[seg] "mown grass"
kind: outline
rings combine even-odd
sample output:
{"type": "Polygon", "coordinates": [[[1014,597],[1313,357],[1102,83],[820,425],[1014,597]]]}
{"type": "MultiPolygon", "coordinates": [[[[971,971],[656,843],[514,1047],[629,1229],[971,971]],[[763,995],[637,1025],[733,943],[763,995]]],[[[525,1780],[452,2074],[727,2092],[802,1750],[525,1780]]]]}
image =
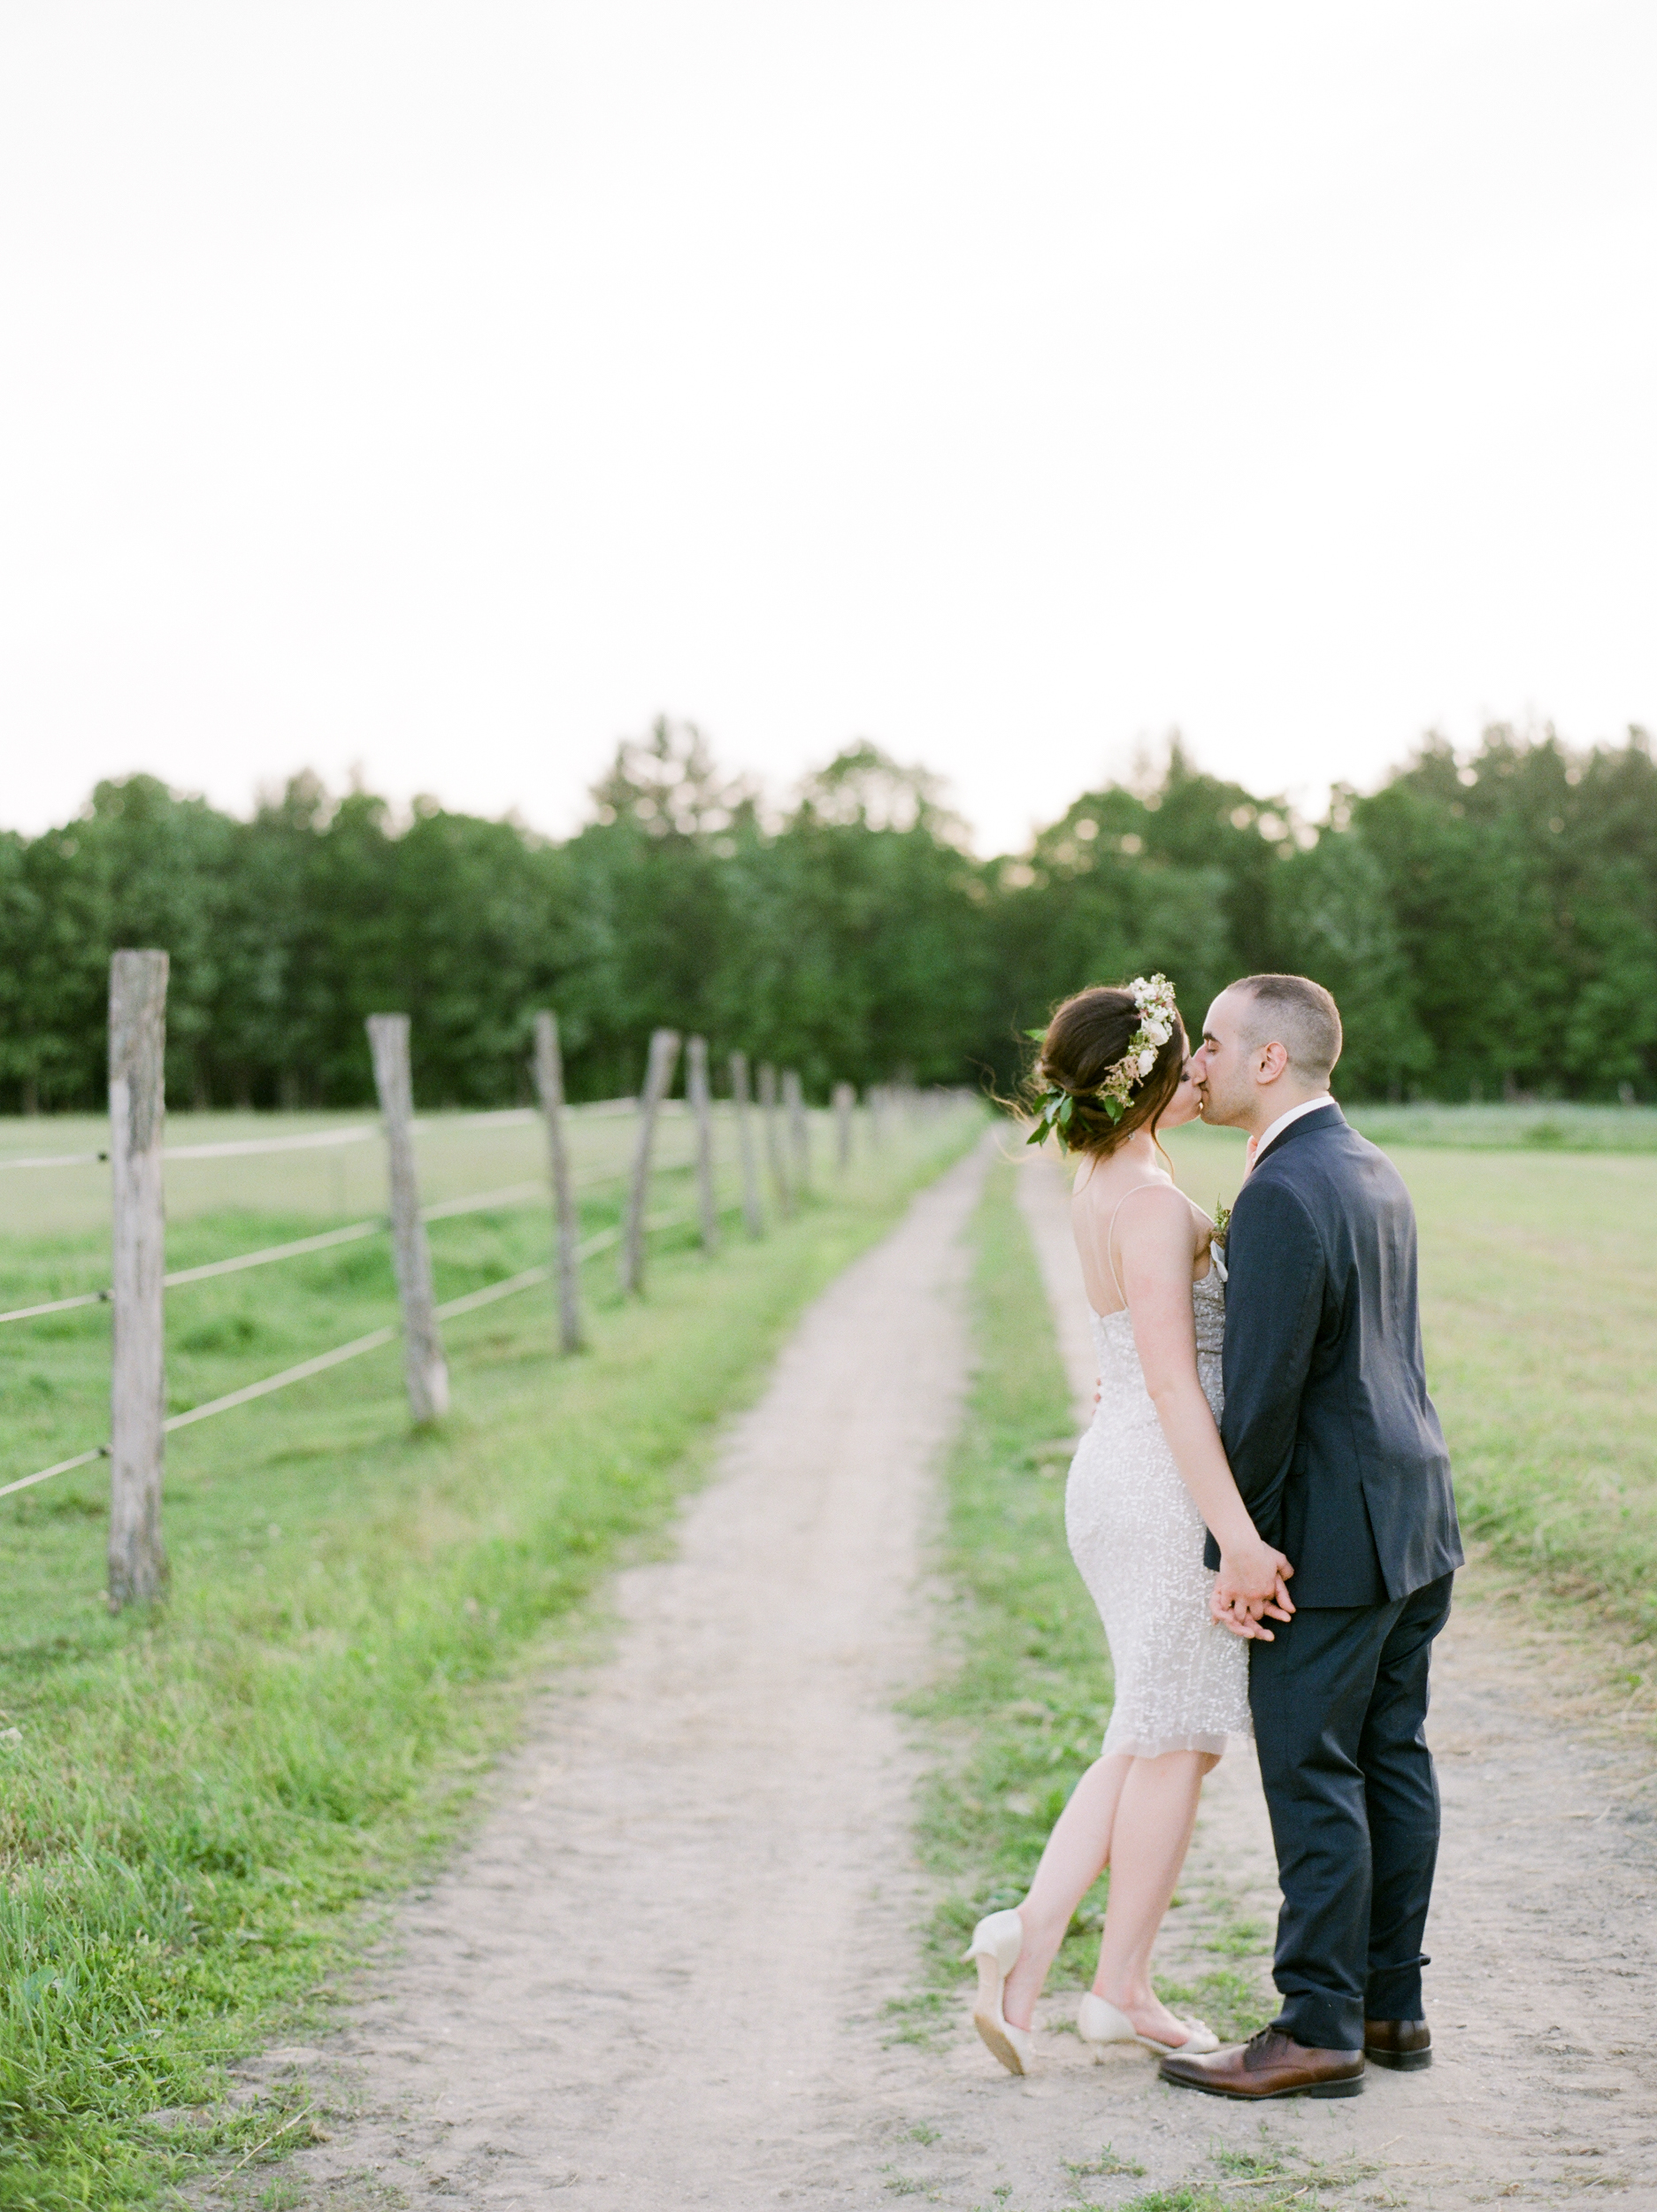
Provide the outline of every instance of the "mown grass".
{"type": "Polygon", "coordinates": [[[1385,1147],[1583,1152],[1657,1152],[1657,1110],[1648,1106],[1588,1105],[1556,1101],[1525,1103],[1446,1105],[1434,1103],[1352,1105],[1346,1109],[1348,1118],[1373,1141],[1385,1147]]]}
{"type": "MultiPolygon", "coordinates": [[[[808,1298],[892,1222],[909,1192],[976,1133],[976,1118],[963,1114],[892,1147],[756,1245],[733,1236],[713,1260],[667,1240],[656,1253],[647,1303],[624,1307],[594,1267],[591,1351],[558,1361],[549,1299],[533,1292],[450,1325],[455,1411],[435,1433],[410,1432],[395,1348],[173,1439],[165,1507],[173,1593],[166,1607],[112,1620],[103,1604],[104,1504],[96,1468],[4,1502],[5,1627],[0,1652],[0,2206],[50,2211],[147,2202],[211,2151],[247,2154],[288,2116],[269,2107],[196,2129],[187,2114],[217,2096],[225,2062],[272,2035],[303,2032],[372,1930],[372,1910],[455,1837],[479,1775],[511,1735],[525,1690],[618,1552],[658,1528],[704,1463],[715,1424],[756,1387],[782,1335],[808,1298]]],[[[319,1258],[203,1286],[174,1315],[174,1396],[194,1399],[354,1333],[363,1302],[384,1317],[383,1253],[350,1246],[319,1258]]],[[[96,1321],[74,1315],[57,1339],[5,1340],[7,1404],[23,1416],[22,1459],[89,1419],[104,1350],[96,1321]]],[[[502,1215],[437,1225],[440,1296],[522,1266],[546,1225],[502,1215]]],[[[174,1263],[281,1236],[292,1217],[204,1214],[174,1263]]]]}
{"type": "MultiPolygon", "coordinates": [[[[1069,1388],[1061,1366],[1047,1297],[1014,1191],[1015,1167],[994,1166],[975,1220],[972,1294],[976,1367],[960,1435],[948,1460],[943,1564],[950,1594],[946,1625],[953,1664],[913,1708],[930,1732],[938,1755],[922,1800],[918,1832],[923,1857],[945,1886],[926,1929],[923,1986],[894,2007],[894,2039],[926,2039],[964,1984],[960,1955],[979,1915],[1016,1902],[1027,1886],[1050,1829],[1085,1767],[1097,1756],[1112,1699],[1109,1656],[1097,1613],[1070,1559],[1063,1525],[1063,1489],[1075,1437],[1069,1388]]],[[[1231,1964],[1204,1976],[1195,1986],[1158,1982],[1170,2001],[1197,2002],[1217,2029],[1250,2032],[1262,2018],[1255,1982],[1231,1964]]],[[[1108,1877],[1081,1901],[1047,1983],[1049,1991],[1087,1987],[1094,1972],[1108,1877]]]]}
{"type": "Polygon", "coordinates": [[[1657,1631],[1657,1161],[1537,1159],[1515,1174],[1490,1156],[1446,1160],[1422,1153],[1405,1165],[1423,1222],[1423,1311],[1431,1382],[1449,1435],[1463,1523],[1507,1566],[1558,1594],[1585,1599],[1648,1634],[1657,1631]]]}
{"type": "MultiPolygon", "coordinates": [[[[388,1237],[382,1234],[314,1255],[173,1289],[167,1300],[168,1410],[178,1413],[395,1319],[395,1302],[388,1237]]],[[[184,1270],[384,1215],[384,1148],[376,1141],[336,1148],[207,1160],[172,1157],[166,1164],[167,1266],[184,1270]]],[[[0,1454],[0,1483],[95,1444],[108,1434],[109,1307],[95,1306],[0,1326],[0,1399],[5,1416],[0,1454]]],[[[0,1312],[96,1290],[109,1277],[109,1169],[96,1165],[0,1173],[0,1312]]],[[[544,1136],[533,1116],[502,1121],[432,1116],[418,1138],[421,1195],[428,1202],[535,1187],[545,1177],[544,1136]]],[[[549,1226],[547,1202],[532,1197],[492,1211],[436,1220],[428,1227],[439,1301],[472,1291],[548,1258],[549,1226]]],[[[613,1227],[623,1188],[616,1176],[631,1155],[631,1118],[587,1109],[572,1118],[583,1234],[613,1227]]],[[[173,1116],[168,1141],[180,1146],[314,1136],[340,1122],[323,1117],[173,1116]]],[[[0,1163],[21,1152],[73,1153],[107,1143],[107,1131],[83,1117],[69,1124],[0,1125],[0,1163]]],[[[664,1128],[652,1195],[652,1215],[690,1213],[689,1130],[682,1116],[664,1128]]],[[[671,1252],[693,1241],[688,1224],[656,1234],[653,1248],[671,1252]]],[[[589,1279],[602,1292],[614,1286],[615,1255],[601,1259],[589,1279]]],[[[733,1164],[725,1157],[720,1179],[725,1201],[735,1201],[733,1164]]],[[[721,1153],[731,1152],[731,1132],[721,1128],[721,1153]]]]}

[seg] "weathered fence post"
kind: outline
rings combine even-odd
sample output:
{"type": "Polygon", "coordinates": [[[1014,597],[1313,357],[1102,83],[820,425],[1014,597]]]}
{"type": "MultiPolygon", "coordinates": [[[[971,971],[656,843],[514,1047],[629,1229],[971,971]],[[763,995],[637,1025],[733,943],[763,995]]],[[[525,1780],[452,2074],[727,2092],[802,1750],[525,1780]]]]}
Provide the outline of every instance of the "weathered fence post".
{"type": "Polygon", "coordinates": [[[169,957],[165,951],[122,949],[111,957],[109,1004],[109,1094],[112,1194],[112,1345],[111,1397],[111,1484],[107,1598],[111,1609],[157,1598],[165,1589],[168,1573],[161,1528],[165,1354],[164,1320],[165,1210],[163,1176],[165,1006],[169,957]]]}
{"type": "Polygon", "coordinates": [[[761,1205],[751,1117],[748,1066],[746,1053],[733,1051],[729,1062],[741,1176],[743,1214],[749,1238],[757,1239],[763,1234],[763,1218],[761,1205]]]}
{"type": "Polygon", "coordinates": [[[793,1156],[793,1178],[794,1189],[802,1196],[809,1194],[810,1184],[810,1148],[809,1122],[803,1099],[801,1077],[796,1071],[786,1071],[782,1078],[782,1094],[787,1118],[789,1143],[793,1156]]]}
{"type": "Polygon", "coordinates": [[[840,1081],[834,1086],[832,1098],[836,1125],[838,1167],[843,1171],[850,1165],[852,1155],[854,1117],[856,1095],[855,1088],[849,1082],[840,1081]]]}
{"type": "Polygon", "coordinates": [[[641,1097],[636,1145],[622,1252],[621,1285],[625,1294],[636,1294],[642,1291],[645,1268],[645,1219],[655,1128],[662,1100],[670,1089],[680,1041],[677,1032],[660,1027],[652,1033],[645,1084],[641,1097]]]}
{"type": "Polygon", "coordinates": [[[778,1213],[785,1217],[791,1213],[791,1196],[779,1110],[776,1071],[771,1064],[763,1063],[758,1069],[759,1101],[768,1164],[778,1213]]]}
{"type": "Polygon", "coordinates": [[[564,1102],[561,1052],[556,1016],[551,1010],[541,1010],[534,1018],[534,1079],[547,1128],[556,1226],[556,1266],[561,1348],[566,1354],[579,1350],[582,1343],[579,1305],[579,1225],[563,1122],[564,1102]]]}
{"type": "Polygon", "coordinates": [[[429,1246],[420,1214],[411,1129],[412,1110],[409,1017],[398,1012],[367,1016],[366,1023],[387,1150],[394,1263],[403,1315],[405,1380],[412,1419],[419,1425],[437,1420],[448,1410],[449,1399],[447,1368],[435,1313],[429,1246]]]}
{"type": "Polygon", "coordinates": [[[697,1180],[702,1237],[704,1248],[711,1252],[719,1241],[718,1217],[714,1177],[712,1119],[706,1041],[702,1036],[690,1037],[687,1047],[687,1097],[694,1118],[697,1180]]]}

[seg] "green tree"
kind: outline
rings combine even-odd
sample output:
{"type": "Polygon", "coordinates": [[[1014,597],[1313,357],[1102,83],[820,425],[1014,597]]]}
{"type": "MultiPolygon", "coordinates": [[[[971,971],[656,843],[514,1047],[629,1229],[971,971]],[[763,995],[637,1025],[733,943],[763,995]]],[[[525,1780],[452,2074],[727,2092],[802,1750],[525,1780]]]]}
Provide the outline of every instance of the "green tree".
{"type": "Polygon", "coordinates": [[[1657,1094],[1657,774],[1645,734],[1585,750],[1495,727],[1466,761],[1435,737],[1373,795],[1340,790],[1316,835],[1279,801],[1200,772],[1175,738],[1162,769],[1084,794],[1019,856],[974,859],[934,778],[864,743],[847,748],[773,815],[750,784],[723,773],[694,726],[664,720],[618,748],[584,826],[562,844],[418,800],[405,820],[361,789],[335,797],[306,774],[239,822],[146,776],[100,785],[77,819],[32,839],[0,833],[0,1102],[12,1108],[91,1106],[104,1096],[108,954],[119,944],[162,946],[173,956],[167,1082],[176,1102],[357,1105],[372,1098],[363,1017],[385,1007],[410,1012],[421,1101],[486,1103],[522,1098],[533,1009],[556,1005],[573,1097],[614,1095],[637,1085],[652,1026],[702,1031],[719,1062],[733,1046],[801,1069],[815,1095],[836,1079],[1010,1080],[1024,1055],[1022,1033],[1075,987],[1160,969],[1174,979],[1192,1026],[1225,981],[1259,967],[1294,968],[1324,979],[1341,1001],[1348,1035],[1340,1087],[1349,1098],[1414,1087],[1447,1097],[1561,1088],[1587,1097],[1657,1094]]]}
{"type": "Polygon", "coordinates": [[[1392,908],[1384,871],[1360,831],[1330,829],[1308,849],[1297,849],[1285,857],[1271,879],[1272,968],[1309,975],[1333,993],[1342,1011],[1345,1042],[1336,1088],[1349,1098],[1399,1097],[1431,1071],[1432,1049],[1415,1012],[1414,979],[1392,908]]]}

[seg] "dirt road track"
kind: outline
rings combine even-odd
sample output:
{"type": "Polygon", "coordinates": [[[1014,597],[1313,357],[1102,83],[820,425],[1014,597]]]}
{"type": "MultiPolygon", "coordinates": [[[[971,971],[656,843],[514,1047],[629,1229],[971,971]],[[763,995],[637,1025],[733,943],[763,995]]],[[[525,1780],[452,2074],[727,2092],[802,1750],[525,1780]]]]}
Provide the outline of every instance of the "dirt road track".
{"type": "MultiPolygon", "coordinates": [[[[923,1571],[936,1465],[955,1421],[966,1367],[961,1236],[985,1168],[983,1155],[954,1169],[810,1310],[762,1401],[733,1427],[715,1482],[686,1509],[675,1556],[621,1577],[614,1655],[550,1694],[475,1846],[403,1915],[398,1945],[334,2046],[265,2055],[249,2084],[303,2074],[328,2109],[332,2138],[289,2162],[290,2203],[337,2211],[448,2199],[481,2208],[871,2207],[907,2195],[954,2207],[1040,2212],[1216,2177],[1216,2147],[1259,2147],[1262,2114],[1162,2087],[1143,2053],[1091,2069],[1064,2026],[1073,2000],[1047,2005],[1042,2069],[1027,2083],[1001,2074],[963,2021],[935,2050],[883,2047],[883,2001],[907,1985],[924,1893],[907,1839],[917,1756],[892,1709],[932,1663],[923,1571]],[[1108,2142],[1145,2177],[1080,2174],[1108,2142]]],[[[1429,2075],[1375,2077],[1361,2101],[1273,2107],[1269,2132],[1297,2171],[1308,2158],[1355,2175],[1338,2201],[1457,2208],[1498,2198],[1657,2207],[1657,1859],[1639,1766],[1615,1741],[1585,1735],[1569,1675],[1476,1601],[1447,1635],[1433,1732],[1444,1762],[1447,1821],[1431,1991],[1443,2059],[1429,2075]]],[[[1258,1781],[1242,1759],[1216,1775],[1163,1962],[1178,1973],[1210,1964],[1216,1916],[1269,1915],[1276,1901],[1258,1781]]],[[[1060,1312],[1080,1309],[1059,1181],[1039,1160],[1020,1184],[1060,1312]]],[[[1078,1389],[1091,1393],[1085,1332],[1066,1322],[1078,1389]]]]}
{"type": "Polygon", "coordinates": [[[615,1655],[551,1701],[479,1843],[407,1917],[399,1956],[350,2030],[344,2055],[364,2116],[299,2161],[321,2202],[374,2202],[373,2190],[447,2193],[479,2207],[627,2208],[771,2205],[784,2190],[845,2201],[839,2177],[886,2059],[878,2044],[880,2003],[903,1984],[918,1897],[906,1827],[915,1764],[893,1705],[926,1665],[926,1618],[915,1588],[934,1467],[956,1419],[968,1356],[960,1304],[961,1234],[984,1173],[979,1155],[923,1194],[899,1230],[846,1273],[811,1309],[758,1405],[733,1426],[717,1479],[685,1512],[675,1557],[623,1575],[615,1655]]]}

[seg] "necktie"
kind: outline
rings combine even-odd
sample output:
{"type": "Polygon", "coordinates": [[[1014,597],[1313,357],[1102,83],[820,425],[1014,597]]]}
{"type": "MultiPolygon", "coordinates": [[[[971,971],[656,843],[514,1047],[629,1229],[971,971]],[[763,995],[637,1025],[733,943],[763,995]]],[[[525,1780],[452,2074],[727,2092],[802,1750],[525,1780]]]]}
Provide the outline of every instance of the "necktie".
{"type": "Polygon", "coordinates": [[[1250,1171],[1254,1164],[1259,1143],[1259,1135],[1249,1135],[1246,1148],[1245,1176],[1250,1171]]]}

